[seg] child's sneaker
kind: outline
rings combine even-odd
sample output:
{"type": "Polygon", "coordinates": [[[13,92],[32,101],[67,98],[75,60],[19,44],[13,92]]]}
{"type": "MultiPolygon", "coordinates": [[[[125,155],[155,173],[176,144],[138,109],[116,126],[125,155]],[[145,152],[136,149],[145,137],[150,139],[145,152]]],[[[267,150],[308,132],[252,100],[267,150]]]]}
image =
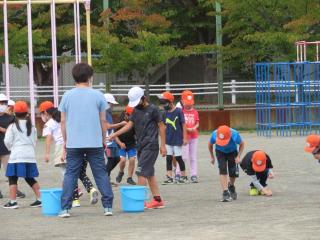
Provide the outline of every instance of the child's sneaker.
{"type": "Polygon", "coordinates": [[[198,183],[198,179],[197,176],[191,176],[191,182],[194,183],[198,183]]]}
{"type": "Polygon", "coordinates": [[[20,207],[18,205],[17,202],[13,202],[13,203],[10,201],[4,205],[3,208],[8,209],[16,209],[20,207]]]}
{"type": "Polygon", "coordinates": [[[185,184],[190,183],[188,181],[188,177],[187,176],[183,176],[176,182],[179,184],[185,184]]]}
{"type": "Polygon", "coordinates": [[[37,200],[31,204],[30,203],[30,207],[34,208],[39,207],[43,206],[42,205],[42,202],[38,200],[37,200]]]}
{"type": "Polygon", "coordinates": [[[168,176],[167,175],[167,180],[166,180],[161,184],[163,185],[167,185],[174,184],[173,178],[172,178],[168,176]]]}
{"type": "Polygon", "coordinates": [[[232,200],[230,193],[228,190],[225,190],[223,193],[222,197],[221,202],[231,202],[232,200]]]}
{"type": "Polygon", "coordinates": [[[61,218],[66,218],[70,217],[70,214],[68,210],[64,210],[60,211],[58,216],[61,218]]]}
{"type": "Polygon", "coordinates": [[[237,200],[237,194],[235,188],[235,186],[234,185],[230,185],[230,182],[228,188],[228,189],[230,193],[231,197],[233,200],[237,200]]]}
{"type": "Polygon", "coordinates": [[[174,180],[175,183],[179,183],[181,176],[178,174],[176,174],[174,180]]]}
{"type": "Polygon", "coordinates": [[[160,202],[159,202],[154,199],[152,199],[150,203],[146,203],[146,209],[161,209],[165,207],[164,205],[164,201],[163,200],[160,202]]]}
{"type": "Polygon", "coordinates": [[[259,192],[257,188],[253,187],[252,186],[249,192],[249,195],[252,196],[258,196],[259,194],[259,192]]]}
{"type": "Polygon", "coordinates": [[[81,206],[80,203],[79,199],[74,199],[76,200],[73,200],[72,204],[72,208],[80,207],[81,206]]]}
{"type": "Polygon", "coordinates": [[[117,183],[121,183],[122,179],[124,175],[124,172],[119,172],[117,178],[116,176],[116,181],[117,183]]]}
{"type": "Polygon", "coordinates": [[[113,208],[105,208],[104,211],[104,215],[107,216],[113,216],[112,209],[113,208]]]}
{"type": "Polygon", "coordinates": [[[136,182],[131,178],[133,177],[128,177],[127,179],[127,183],[131,185],[136,185],[136,182]]]}
{"type": "Polygon", "coordinates": [[[19,199],[25,198],[26,196],[24,193],[18,190],[17,191],[16,197],[19,199]]]}
{"type": "Polygon", "coordinates": [[[95,204],[98,202],[98,198],[99,194],[97,190],[98,189],[92,188],[90,191],[89,196],[90,194],[90,204],[94,205],[95,204]]]}

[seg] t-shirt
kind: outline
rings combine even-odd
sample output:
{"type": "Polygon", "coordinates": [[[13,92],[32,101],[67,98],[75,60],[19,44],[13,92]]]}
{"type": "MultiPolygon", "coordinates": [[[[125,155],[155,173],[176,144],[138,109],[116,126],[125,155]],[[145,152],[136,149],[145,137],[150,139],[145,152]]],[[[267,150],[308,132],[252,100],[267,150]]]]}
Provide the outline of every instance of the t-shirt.
{"type": "MultiPolygon", "coordinates": [[[[197,124],[199,121],[199,116],[198,111],[192,108],[191,110],[186,110],[184,107],[183,111],[185,119],[186,127],[189,128],[194,128],[197,124]]],[[[188,132],[188,139],[191,139],[198,138],[199,133],[197,128],[194,132],[188,132]]]]}
{"type": "Polygon", "coordinates": [[[150,104],[143,109],[139,109],[135,108],[135,110],[132,115],[129,119],[133,122],[136,136],[137,144],[137,149],[141,151],[143,149],[151,149],[155,150],[159,148],[158,130],[158,123],[162,121],[161,116],[159,110],[155,105],[150,104]]]}
{"type": "MultiPolygon", "coordinates": [[[[10,124],[13,123],[14,119],[14,117],[5,113],[6,114],[1,115],[0,118],[0,127],[7,129],[10,124]]],[[[0,133],[0,155],[6,155],[10,154],[10,152],[5,145],[4,142],[5,133],[1,132],[0,133]]]]}
{"type": "MultiPolygon", "coordinates": [[[[125,144],[127,149],[135,148],[136,146],[135,132],[134,128],[131,128],[129,131],[119,136],[119,140],[125,144]]],[[[123,112],[120,117],[120,122],[125,121],[125,112],[123,112]]]]}
{"type": "MultiPolygon", "coordinates": [[[[225,153],[229,153],[233,152],[238,151],[238,149],[237,145],[241,143],[242,141],[240,134],[235,129],[231,129],[232,134],[229,142],[227,145],[223,146],[216,145],[216,150],[218,150],[225,153]]],[[[215,130],[212,134],[210,141],[211,144],[215,144],[216,142],[217,134],[217,130],[215,130]]]]}
{"type": "Polygon", "coordinates": [[[185,121],[184,115],[181,109],[177,108],[176,108],[171,112],[166,110],[163,121],[165,122],[166,126],[166,144],[172,146],[182,146],[183,144],[183,125],[185,121]]]}
{"type": "Polygon", "coordinates": [[[67,139],[66,146],[69,148],[95,148],[102,147],[102,127],[100,121],[100,112],[104,112],[106,108],[106,101],[102,93],[98,91],[91,88],[75,88],[68,91],[63,95],[59,108],[61,112],[66,114],[66,129],[67,139]]]}
{"type": "Polygon", "coordinates": [[[61,124],[56,121],[52,118],[46,122],[44,126],[42,136],[45,137],[49,135],[51,135],[53,138],[55,142],[55,144],[60,145],[62,145],[64,142],[61,130],[61,124]]]}
{"type": "MultiPolygon", "coordinates": [[[[255,152],[259,150],[255,150],[247,153],[242,160],[240,165],[243,170],[247,175],[252,176],[250,175],[254,175],[257,173],[253,170],[252,165],[252,157],[255,152]]],[[[266,169],[270,169],[274,167],[273,166],[270,157],[267,155],[266,154],[267,158],[266,165],[266,169]]]]}
{"type": "MultiPolygon", "coordinates": [[[[113,120],[111,111],[110,110],[106,110],[106,120],[109,124],[113,124],[113,120]]],[[[107,140],[106,143],[107,147],[118,147],[116,142],[115,140],[111,141],[107,140]]],[[[106,135],[107,137],[113,133],[114,133],[114,129],[108,129],[106,133],[106,135]]]]}

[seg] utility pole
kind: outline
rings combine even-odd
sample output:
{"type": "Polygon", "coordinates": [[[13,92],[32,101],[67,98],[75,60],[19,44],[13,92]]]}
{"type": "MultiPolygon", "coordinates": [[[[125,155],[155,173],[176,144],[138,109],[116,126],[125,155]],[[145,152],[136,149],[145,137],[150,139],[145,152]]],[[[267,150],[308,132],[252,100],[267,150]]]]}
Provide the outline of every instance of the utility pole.
{"type": "Polygon", "coordinates": [[[221,48],[222,48],[222,26],[221,7],[221,3],[218,1],[215,2],[216,18],[216,43],[219,48],[217,52],[217,71],[218,91],[218,106],[219,110],[223,110],[224,109],[223,96],[223,64],[221,48]]]}
{"type": "MultiPolygon", "coordinates": [[[[110,78],[110,74],[108,73],[106,73],[105,76],[105,90],[106,92],[110,92],[111,90],[110,78]]],[[[103,9],[104,11],[108,9],[109,7],[109,0],[102,0],[103,2],[103,9]]],[[[107,30],[109,33],[109,18],[106,23],[107,30]]]]}

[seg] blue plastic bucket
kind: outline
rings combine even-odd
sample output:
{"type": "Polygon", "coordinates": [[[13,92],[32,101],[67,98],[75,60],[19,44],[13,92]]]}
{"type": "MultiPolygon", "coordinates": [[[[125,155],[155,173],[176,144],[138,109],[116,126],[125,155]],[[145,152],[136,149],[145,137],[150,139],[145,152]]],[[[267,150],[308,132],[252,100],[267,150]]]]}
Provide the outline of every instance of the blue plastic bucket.
{"type": "Polygon", "coordinates": [[[42,211],[43,215],[48,216],[57,216],[58,214],[61,210],[61,201],[62,189],[60,188],[53,188],[51,189],[40,189],[41,194],[42,206],[42,211]]]}
{"type": "Polygon", "coordinates": [[[121,201],[121,207],[124,212],[143,212],[144,210],[144,203],[148,198],[149,200],[147,189],[145,186],[122,186],[120,187],[121,201]]]}

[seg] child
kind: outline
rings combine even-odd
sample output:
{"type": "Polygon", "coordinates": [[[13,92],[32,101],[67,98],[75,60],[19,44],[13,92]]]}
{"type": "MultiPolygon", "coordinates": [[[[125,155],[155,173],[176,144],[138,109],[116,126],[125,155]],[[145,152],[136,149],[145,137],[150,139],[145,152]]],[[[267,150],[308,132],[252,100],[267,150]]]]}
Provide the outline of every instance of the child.
{"type": "Polygon", "coordinates": [[[11,100],[8,100],[8,105],[7,114],[11,115],[12,117],[14,114],[14,109],[15,101],[11,100]]]}
{"type": "Polygon", "coordinates": [[[240,134],[235,130],[225,125],[220,127],[213,132],[210,140],[208,146],[209,151],[211,158],[211,162],[214,166],[215,158],[213,152],[213,145],[216,144],[216,156],[218,161],[218,165],[220,174],[220,181],[223,191],[222,202],[229,202],[237,199],[237,194],[234,186],[236,178],[238,174],[238,167],[237,163],[240,163],[240,158],[242,153],[244,149],[244,143],[241,138],[240,134]],[[229,174],[229,183],[228,180],[228,172],[229,174]],[[239,144],[239,152],[237,146],[239,144]]]}
{"type": "Polygon", "coordinates": [[[240,165],[244,172],[251,178],[251,182],[250,186],[251,188],[249,192],[250,196],[256,196],[261,194],[267,196],[272,196],[272,192],[267,186],[267,178],[273,179],[274,175],[272,170],[273,166],[270,157],[264,152],[259,150],[255,150],[247,153],[241,161],[240,165]]]}
{"type": "MultiPolygon", "coordinates": [[[[6,131],[9,125],[14,122],[13,110],[11,113],[8,112],[11,107],[9,105],[9,101],[11,105],[13,103],[8,100],[8,99],[6,95],[2,94],[0,94],[0,167],[2,164],[3,171],[5,175],[8,162],[10,156],[10,152],[6,147],[4,143],[4,139],[6,131]]],[[[25,194],[18,190],[17,191],[17,198],[25,198],[25,194]]],[[[2,198],[3,197],[0,190],[0,198],[2,198]]]]}
{"type": "MultiPolygon", "coordinates": [[[[41,119],[45,124],[43,130],[43,137],[46,137],[45,145],[46,145],[45,157],[45,161],[49,163],[50,157],[50,151],[52,139],[55,143],[54,162],[54,166],[61,168],[62,177],[64,176],[66,168],[65,154],[63,146],[64,143],[63,138],[61,131],[61,127],[60,123],[61,119],[61,115],[57,108],[54,108],[53,102],[47,101],[41,103],[39,107],[39,111],[41,114],[41,119]]],[[[90,196],[90,203],[95,205],[98,201],[98,191],[94,188],[92,183],[86,173],[87,163],[85,156],[83,164],[79,177],[82,182],[90,196]]],[[[72,207],[80,207],[79,195],[77,186],[74,192],[73,199],[72,207]]]]}
{"type": "Polygon", "coordinates": [[[198,131],[199,123],[199,115],[197,111],[193,108],[194,102],[194,96],[191,91],[185,90],[187,91],[182,92],[181,99],[183,112],[185,119],[187,132],[187,136],[188,140],[187,144],[182,147],[182,157],[185,162],[188,162],[190,168],[191,180],[192,183],[198,183],[197,162],[198,135],[199,135],[198,131]]]}
{"type": "MultiPolygon", "coordinates": [[[[136,185],[132,177],[134,172],[136,155],[137,154],[136,147],[135,133],[133,128],[127,132],[123,134],[118,137],[119,141],[118,143],[120,147],[121,148],[119,152],[120,156],[120,165],[119,163],[120,170],[117,177],[116,178],[116,183],[120,183],[124,174],[124,170],[126,163],[126,157],[128,157],[129,161],[128,174],[127,183],[131,185],[136,185]]],[[[134,110],[135,109],[128,106],[124,109],[126,110],[121,114],[120,118],[120,122],[124,121],[128,122],[129,118],[132,114],[134,110]]]]}
{"type": "Polygon", "coordinates": [[[311,153],[315,159],[317,159],[320,164],[320,136],[316,135],[309,135],[306,140],[306,144],[305,149],[304,147],[305,152],[311,153]]]}
{"type": "MultiPolygon", "coordinates": [[[[110,177],[111,173],[111,172],[117,165],[120,162],[119,147],[117,144],[118,140],[117,137],[115,141],[106,141],[106,146],[105,151],[106,149],[107,162],[106,167],[108,176],[110,177]]],[[[106,113],[107,128],[106,135],[107,137],[113,133],[115,129],[119,128],[125,125],[127,123],[124,121],[122,122],[117,124],[113,124],[113,118],[112,116],[113,106],[118,104],[113,95],[109,93],[105,94],[104,95],[107,104],[106,113]]],[[[111,182],[112,186],[117,186],[117,185],[111,182]]]]}
{"type": "Polygon", "coordinates": [[[147,209],[164,208],[164,202],[160,196],[158,185],[155,176],[155,171],[154,166],[159,153],[159,141],[158,136],[160,131],[160,137],[161,141],[160,150],[162,157],[166,156],[165,137],[165,126],[161,118],[158,108],[148,102],[144,94],[144,90],[137,86],[130,89],[128,93],[129,102],[128,106],[136,108],[135,109],[127,124],[123,128],[109,136],[109,139],[112,140],[133,128],[134,126],[137,141],[138,159],[138,166],[136,172],[138,176],[138,185],[146,185],[146,181],[148,181],[153,197],[150,203],[146,203],[145,206],[147,209]]]}
{"type": "Polygon", "coordinates": [[[164,92],[159,96],[161,105],[163,105],[165,111],[164,116],[164,121],[166,125],[166,144],[167,154],[166,158],[167,178],[163,183],[163,185],[172,184],[174,183],[172,169],[173,159],[174,156],[180,168],[182,177],[176,179],[177,183],[186,184],[188,180],[185,171],[185,164],[182,158],[182,145],[185,145],[187,142],[187,135],[184,116],[181,109],[174,107],[174,96],[169,92],[164,92]]]}
{"type": "Polygon", "coordinates": [[[27,103],[23,101],[18,101],[15,105],[14,109],[16,115],[15,122],[9,126],[6,132],[4,142],[6,146],[11,152],[7,168],[6,175],[9,179],[10,201],[3,207],[12,209],[19,208],[16,200],[17,184],[19,177],[25,178],[25,180],[33,190],[36,196],[36,201],[29,206],[32,207],[41,207],[41,202],[39,189],[40,189],[39,183],[34,178],[40,176],[37,167],[35,155],[35,147],[37,138],[36,129],[32,125],[30,117],[28,113],[29,111],[27,103]]]}

